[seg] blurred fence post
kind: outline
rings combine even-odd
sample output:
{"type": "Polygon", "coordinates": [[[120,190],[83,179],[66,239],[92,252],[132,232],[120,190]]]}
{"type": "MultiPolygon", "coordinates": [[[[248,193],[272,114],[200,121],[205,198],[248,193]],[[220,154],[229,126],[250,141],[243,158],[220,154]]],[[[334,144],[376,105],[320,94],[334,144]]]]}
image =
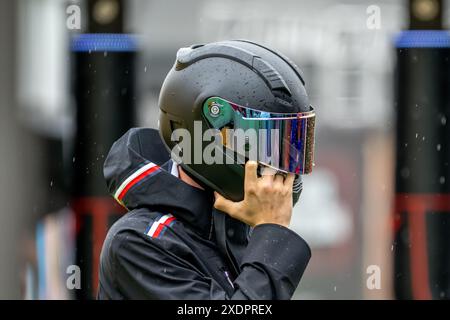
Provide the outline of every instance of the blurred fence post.
{"type": "Polygon", "coordinates": [[[396,148],[396,196],[394,220],[394,286],[396,297],[400,299],[450,299],[450,126],[446,124],[450,116],[450,34],[442,29],[443,1],[431,0],[410,0],[410,30],[402,32],[396,40],[397,54],[396,93],[397,137],[396,148]]]}
{"type": "Polygon", "coordinates": [[[135,75],[134,68],[136,45],[135,40],[132,36],[123,34],[123,2],[114,0],[88,1],[88,33],[75,36],[72,42],[74,82],[73,86],[76,105],[76,134],[73,159],[72,206],[76,214],[77,249],[76,254],[77,263],[81,270],[81,290],[78,290],[77,298],[87,299],[96,297],[98,279],[98,268],[101,248],[108,228],[124,211],[108,194],[103,176],[103,162],[113,142],[135,124],[135,98],[134,87],[135,75]]]}

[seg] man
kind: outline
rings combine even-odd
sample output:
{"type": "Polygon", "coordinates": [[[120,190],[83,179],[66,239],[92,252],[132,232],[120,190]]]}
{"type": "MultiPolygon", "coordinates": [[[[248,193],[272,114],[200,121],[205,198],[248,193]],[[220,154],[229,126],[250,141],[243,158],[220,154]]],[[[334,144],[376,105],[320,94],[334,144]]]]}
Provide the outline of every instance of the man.
{"type": "Polygon", "coordinates": [[[301,176],[312,170],[314,135],[314,112],[309,104],[300,70],[288,59],[279,53],[249,41],[233,40],[183,48],[178,51],[176,63],[167,76],[160,93],[160,112],[159,132],[151,129],[132,129],[114,144],[105,162],[104,172],[110,192],[129,212],[112,226],[102,247],[98,299],[291,299],[310,258],[310,248],[304,240],[288,228],[293,208],[301,191],[301,176]],[[209,129],[218,138],[215,144],[204,138],[209,129]],[[233,131],[248,130],[241,143],[233,131]]]}

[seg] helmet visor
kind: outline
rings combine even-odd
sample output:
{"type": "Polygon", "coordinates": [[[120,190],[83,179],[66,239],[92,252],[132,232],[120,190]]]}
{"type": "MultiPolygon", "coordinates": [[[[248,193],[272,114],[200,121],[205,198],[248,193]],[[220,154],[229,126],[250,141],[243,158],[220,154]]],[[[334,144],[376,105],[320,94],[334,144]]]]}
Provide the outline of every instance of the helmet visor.
{"type": "Polygon", "coordinates": [[[222,144],[229,149],[248,159],[255,160],[262,164],[286,173],[307,174],[312,171],[314,156],[314,139],[315,117],[314,109],[310,106],[310,111],[299,113],[272,113],[241,106],[217,97],[207,99],[203,107],[203,112],[209,123],[215,128],[221,130],[222,136],[222,144]]]}

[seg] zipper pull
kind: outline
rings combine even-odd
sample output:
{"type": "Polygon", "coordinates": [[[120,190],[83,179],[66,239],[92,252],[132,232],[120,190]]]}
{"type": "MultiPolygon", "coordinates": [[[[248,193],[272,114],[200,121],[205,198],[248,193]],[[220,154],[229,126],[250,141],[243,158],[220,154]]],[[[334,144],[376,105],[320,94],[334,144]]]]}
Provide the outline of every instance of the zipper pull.
{"type": "Polygon", "coordinates": [[[228,272],[225,268],[220,269],[223,271],[226,278],[229,283],[232,287],[233,289],[234,287],[234,285],[228,272]]]}

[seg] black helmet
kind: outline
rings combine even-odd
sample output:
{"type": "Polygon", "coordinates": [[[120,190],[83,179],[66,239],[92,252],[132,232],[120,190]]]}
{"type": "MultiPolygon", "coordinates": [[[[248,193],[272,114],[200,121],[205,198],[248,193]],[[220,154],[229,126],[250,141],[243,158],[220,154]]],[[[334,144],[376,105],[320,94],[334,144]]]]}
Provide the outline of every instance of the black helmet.
{"type": "MultiPolygon", "coordinates": [[[[159,128],[161,136],[170,151],[178,150],[178,156],[183,156],[178,161],[186,173],[203,185],[210,188],[235,201],[243,200],[244,162],[250,156],[234,149],[227,140],[224,129],[268,129],[264,134],[257,134],[258,143],[265,139],[265,152],[257,151],[257,159],[261,165],[272,166],[282,172],[293,172],[297,174],[294,196],[295,203],[301,190],[301,182],[300,175],[308,173],[312,170],[314,139],[314,123],[315,115],[308,98],[302,73],[294,63],[282,54],[258,44],[245,40],[231,40],[199,45],[179,49],[174,66],[167,75],[161,90],[159,100],[160,115],[159,128]],[[223,162],[205,163],[198,158],[193,161],[184,161],[187,154],[201,157],[211,141],[199,141],[185,144],[182,151],[179,147],[180,137],[174,134],[177,129],[183,129],[198,139],[208,129],[214,129],[221,134],[221,146],[213,148],[214,157],[225,159],[223,162]],[[267,146],[271,146],[272,151],[267,151],[267,146]],[[276,128],[279,132],[271,133],[276,128]],[[231,157],[235,161],[228,161],[231,157]]],[[[245,145],[244,151],[248,152],[249,146],[245,145]]]]}

